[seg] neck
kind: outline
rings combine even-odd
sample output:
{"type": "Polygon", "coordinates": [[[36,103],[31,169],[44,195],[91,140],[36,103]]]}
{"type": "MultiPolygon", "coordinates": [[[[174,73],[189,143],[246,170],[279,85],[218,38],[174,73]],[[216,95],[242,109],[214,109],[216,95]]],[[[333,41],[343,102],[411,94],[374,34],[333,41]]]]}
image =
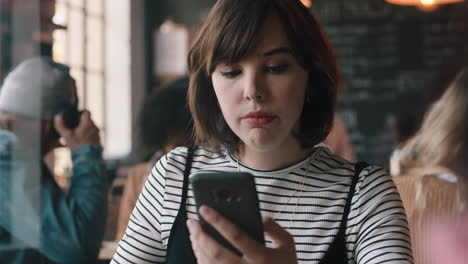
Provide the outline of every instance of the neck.
{"type": "Polygon", "coordinates": [[[251,148],[245,145],[241,145],[239,149],[238,157],[237,157],[239,161],[248,166],[260,170],[275,170],[284,168],[301,161],[310,155],[314,150],[309,148],[303,148],[298,144],[293,144],[285,148],[279,148],[275,150],[263,151],[258,151],[251,148]]]}

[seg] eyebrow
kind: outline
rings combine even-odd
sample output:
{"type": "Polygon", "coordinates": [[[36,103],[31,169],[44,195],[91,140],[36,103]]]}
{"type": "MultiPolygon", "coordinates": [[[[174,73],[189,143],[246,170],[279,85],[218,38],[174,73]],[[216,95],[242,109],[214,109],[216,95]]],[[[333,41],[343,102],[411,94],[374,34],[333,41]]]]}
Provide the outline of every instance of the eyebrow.
{"type": "Polygon", "coordinates": [[[265,57],[281,53],[286,53],[292,55],[293,53],[291,49],[286,47],[279,47],[281,48],[276,48],[266,52],[259,55],[261,57],[265,57]]]}

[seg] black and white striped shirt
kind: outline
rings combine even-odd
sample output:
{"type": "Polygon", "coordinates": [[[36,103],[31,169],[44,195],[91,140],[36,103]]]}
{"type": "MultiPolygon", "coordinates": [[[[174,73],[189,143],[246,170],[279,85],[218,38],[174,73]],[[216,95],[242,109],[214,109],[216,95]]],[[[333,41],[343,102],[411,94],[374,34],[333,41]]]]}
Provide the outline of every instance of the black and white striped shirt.
{"type": "MultiPolygon", "coordinates": [[[[274,218],[294,236],[299,263],[318,263],[329,247],[337,233],[354,172],[354,164],[332,154],[328,149],[320,147],[311,156],[298,163],[283,169],[267,171],[257,170],[240,164],[240,170],[254,174],[262,215],[274,218]],[[303,187],[304,176],[307,178],[303,187]],[[283,205],[289,200],[288,206],[283,205]],[[294,199],[289,197],[294,193],[294,199]]],[[[369,166],[361,172],[355,191],[347,224],[346,237],[349,263],[412,263],[410,240],[404,208],[392,180],[384,169],[376,166],[369,166]]],[[[164,263],[169,234],[178,211],[181,195],[187,148],[179,147],[160,159],[153,169],[144,187],[130,218],[126,233],[120,242],[112,263],[164,263]]],[[[227,151],[220,154],[198,146],[194,154],[191,173],[203,171],[237,171],[237,159],[227,151]]],[[[189,186],[187,205],[188,218],[197,218],[192,190],[189,186]]],[[[267,246],[271,246],[271,240],[266,236],[267,246]]]]}

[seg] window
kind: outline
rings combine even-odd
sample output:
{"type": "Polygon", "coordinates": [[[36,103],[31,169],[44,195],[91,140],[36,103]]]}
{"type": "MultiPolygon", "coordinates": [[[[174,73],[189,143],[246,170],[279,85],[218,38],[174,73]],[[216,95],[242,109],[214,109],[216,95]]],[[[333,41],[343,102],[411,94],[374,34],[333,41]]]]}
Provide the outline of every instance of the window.
{"type": "Polygon", "coordinates": [[[130,34],[129,30],[130,18],[130,0],[112,0],[108,5],[106,0],[56,0],[54,22],[67,28],[54,30],[53,56],[56,61],[66,64],[70,67],[71,73],[76,81],[80,103],[80,108],[91,110],[92,118],[101,131],[101,139],[105,148],[105,157],[119,158],[131,152],[131,124],[130,69],[129,63],[130,59],[130,34]]]}

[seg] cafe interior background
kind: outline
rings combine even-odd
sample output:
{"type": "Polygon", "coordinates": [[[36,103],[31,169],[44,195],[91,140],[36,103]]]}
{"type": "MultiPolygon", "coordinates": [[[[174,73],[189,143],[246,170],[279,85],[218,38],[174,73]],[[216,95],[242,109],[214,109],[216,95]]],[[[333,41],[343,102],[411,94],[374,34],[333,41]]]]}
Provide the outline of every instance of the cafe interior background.
{"type": "MultiPolygon", "coordinates": [[[[70,66],[72,76],[76,79],[81,108],[90,109],[94,120],[100,129],[108,171],[115,176],[109,195],[109,211],[106,240],[114,241],[119,202],[128,167],[142,161],[143,149],[137,127],[138,117],[145,97],[166,82],[186,75],[186,56],[191,34],[207,14],[215,0],[0,0],[0,81],[17,64],[28,57],[36,55],[50,55],[57,61],[70,66]]],[[[409,124],[417,124],[429,93],[443,88],[462,66],[468,62],[468,2],[457,0],[302,0],[321,21],[336,53],[345,82],[340,95],[337,114],[347,125],[357,159],[389,168],[389,157],[399,142],[395,137],[393,125],[396,119],[402,119],[409,124]]],[[[68,150],[64,148],[56,151],[55,173],[60,184],[66,189],[71,164],[68,150]]]]}

